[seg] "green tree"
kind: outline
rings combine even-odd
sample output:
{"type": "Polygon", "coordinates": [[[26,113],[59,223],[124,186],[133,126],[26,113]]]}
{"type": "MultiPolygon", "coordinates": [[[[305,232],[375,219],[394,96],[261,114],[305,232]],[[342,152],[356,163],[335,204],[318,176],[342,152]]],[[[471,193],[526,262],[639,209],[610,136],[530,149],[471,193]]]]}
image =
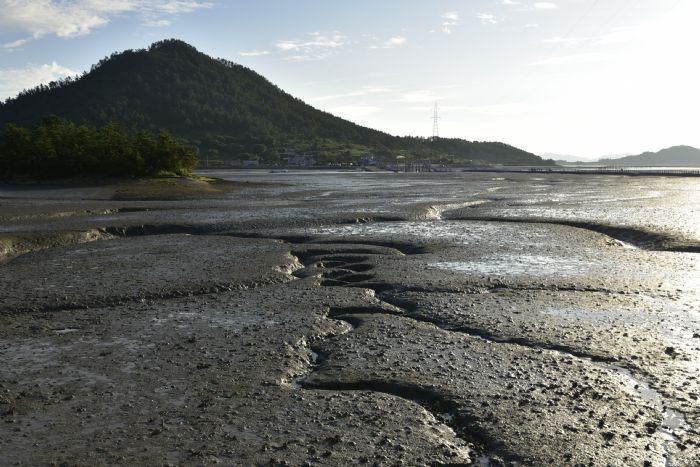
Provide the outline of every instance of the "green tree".
{"type": "Polygon", "coordinates": [[[187,176],[198,162],[193,148],[180,142],[164,130],[156,134],[143,130],[133,134],[122,125],[113,122],[99,128],[88,125],[78,126],[66,120],[53,116],[44,119],[31,130],[8,124],[0,135],[0,166],[3,178],[21,177],[50,178],[85,176],[150,176],[165,172],[187,176]]]}

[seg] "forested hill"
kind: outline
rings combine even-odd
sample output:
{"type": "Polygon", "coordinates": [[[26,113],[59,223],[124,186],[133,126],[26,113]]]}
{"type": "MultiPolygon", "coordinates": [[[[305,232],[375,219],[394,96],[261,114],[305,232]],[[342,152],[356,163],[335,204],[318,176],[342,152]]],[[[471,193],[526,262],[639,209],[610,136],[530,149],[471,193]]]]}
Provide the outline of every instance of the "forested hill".
{"type": "Polygon", "coordinates": [[[0,124],[11,123],[24,126],[33,125],[46,115],[55,115],[79,123],[103,125],[115,120],[134,129],[166,129],[199,148],[200,154],[222,159],[255,158],[274,163],[283,148],[316,152],[320,161],[333,161],[365,150],[380,154],[396,155],[403,150],[418,155],[429,154],[460,160],[468,159],[505,164],[539,165],[545,162],[538,156],[501,143],[480,143],[461,140],[440,140],[433,142],[420,138],[398,137],[360,126],[314,108],[286,93],[252,70],[225,60],[211,58],[182,41],[172,39],[155,43],[147,49],[124,51],[103,59],[79,78],[55,82],[25,91],[0,105],[0,124]]]}

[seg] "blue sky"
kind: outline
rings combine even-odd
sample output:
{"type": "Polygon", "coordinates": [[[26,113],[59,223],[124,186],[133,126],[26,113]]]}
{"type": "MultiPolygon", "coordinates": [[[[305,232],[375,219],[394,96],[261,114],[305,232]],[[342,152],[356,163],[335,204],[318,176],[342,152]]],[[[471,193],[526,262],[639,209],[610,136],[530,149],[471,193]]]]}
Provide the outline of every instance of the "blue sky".
{"type": "Polygon", "coordinates": [[[173,37],[183,39],[207,54],[232,60],[254,69],[285,90],[315,106],[367,126],[397,134],[432,135],[432,106],[439,103],[441,135],[476,140],[500,140],[539,154],[549,152],[589,157],[654,150],[677,144],[700,146],[697,112],[700,107],[700,27],[700,3],[695,0],[563,0],[548,2],[521,0],[393,0],[385,1],[283,0],[225,1],[183,0],[0,0],[0,100],[16,94],[21,89],[88,69],[92,63],[115,51],[144,47],[157,40],[173,37]]]}

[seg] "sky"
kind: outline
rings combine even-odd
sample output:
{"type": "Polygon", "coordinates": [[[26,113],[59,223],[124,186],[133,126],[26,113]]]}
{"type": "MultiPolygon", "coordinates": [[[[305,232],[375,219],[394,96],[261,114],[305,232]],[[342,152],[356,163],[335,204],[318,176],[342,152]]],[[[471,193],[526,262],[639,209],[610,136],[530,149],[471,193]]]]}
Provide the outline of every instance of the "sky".
{"type": "Polygon", "coordinates": [[[439,136],[482,141],[501,141],[538,154],[550,153],[593,159],[603,156],[637,153],[682,144],[700,147],[700,2],[696,0],[563,0],[549,1],[511,0],[114,0],[0,0],[0,99],[11,97],[26,88],[88,70],[92,64],[116,51],[145,47],[159,39],[180,38],[206,54],[234,61],[257,71],[282,89],[321,109],[363,125],[398,135],[432,136],[434,104],[439,108],[439,136]]]}

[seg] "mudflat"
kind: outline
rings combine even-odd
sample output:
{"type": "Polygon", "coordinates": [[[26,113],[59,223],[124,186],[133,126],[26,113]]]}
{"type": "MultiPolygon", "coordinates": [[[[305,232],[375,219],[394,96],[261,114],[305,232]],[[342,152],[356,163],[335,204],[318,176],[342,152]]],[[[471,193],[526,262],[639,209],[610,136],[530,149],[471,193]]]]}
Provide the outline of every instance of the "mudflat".
{"type": "Polygon", "coordinates": [[[589,465],[696,466],[700,458],[700,181],[689,178],[586,176],[555,174],[428,174],[220,171],[205,174],[224,180],[96,185],[0,186],[0,465],[202,465],[589,465]]]}

